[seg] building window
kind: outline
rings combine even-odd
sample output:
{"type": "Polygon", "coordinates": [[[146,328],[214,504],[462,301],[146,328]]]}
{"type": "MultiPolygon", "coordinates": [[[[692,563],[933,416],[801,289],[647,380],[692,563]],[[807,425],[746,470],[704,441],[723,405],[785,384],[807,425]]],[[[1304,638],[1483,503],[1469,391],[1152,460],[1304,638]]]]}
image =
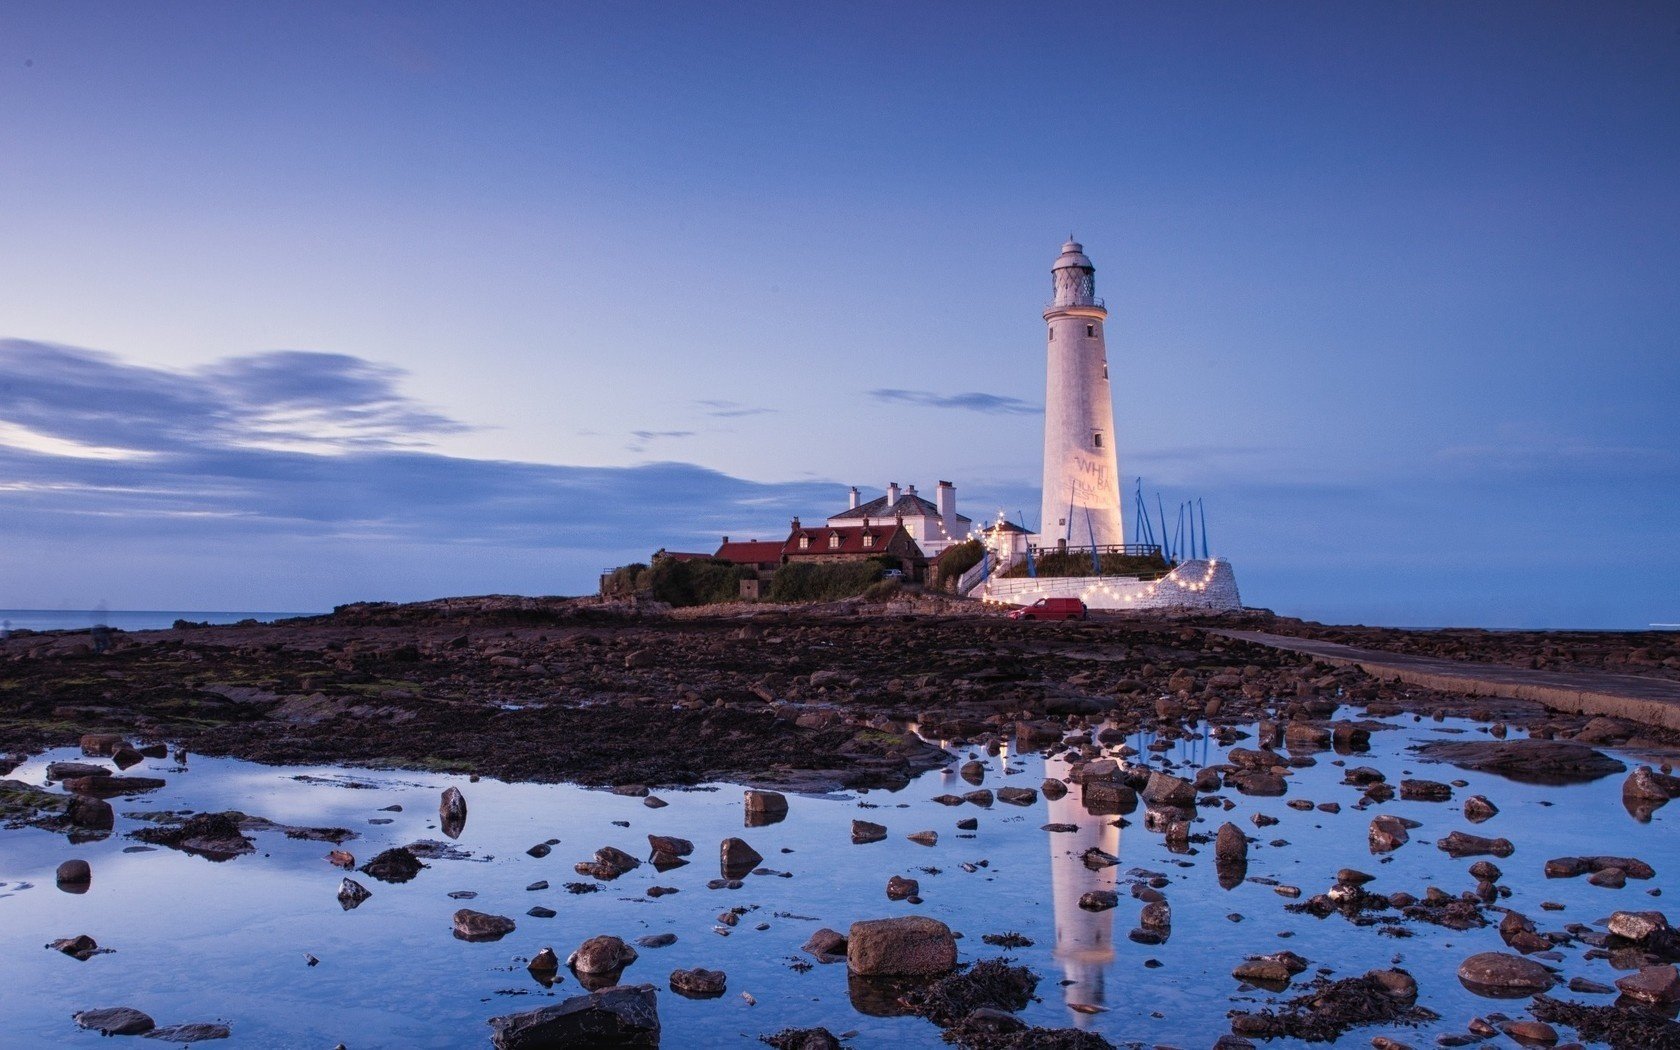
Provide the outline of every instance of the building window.
{"type": "Polygon", "coordinates": [[[836,534],[829,536],[828,545],[830,549],[837,549],[840,545],[840,537],[836,534]]]}
{"type": "Polygon", "coordinates": [[[810,540],[808,536],[801,536],[798,541],[798,545],[801,550],[809,549],[810,544],[810,540]]]}
{"type": "Polygon", "coordinates": [[[1095,324],[1086,324],[1086,333],[1087,337],[1095,337],[1095,324]]]}
{"type": "Polygon", "coordinates": [[[1093,437],[1093,445],[1095,448],[1099,448],[1103,447],[1103,436],[1101,432],[1094,432],[1093,437]]]}
{"type": "Polygon", "coordinates": [[[865,535],[862,539],[862,546],[866,548],[873,548],[875,537],[872,535],[865,535]]]}
{"type": "Polygon", "coordinates": [[[1049,335],[1048,337],[1050,341],[1054,341],[1055,335],[1055,330],[1052,325],[1049,330],[1049,335]]]}

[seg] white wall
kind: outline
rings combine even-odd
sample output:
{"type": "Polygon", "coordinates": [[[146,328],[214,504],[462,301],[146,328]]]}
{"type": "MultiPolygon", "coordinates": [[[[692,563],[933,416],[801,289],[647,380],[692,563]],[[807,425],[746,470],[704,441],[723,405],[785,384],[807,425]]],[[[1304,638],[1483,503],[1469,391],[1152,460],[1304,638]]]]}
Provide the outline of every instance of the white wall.
{"type": "Polygon", "coordinates": [[[1241,602],[1230,562],[1216,558],[1184,562],[1161,580],[1143,581],[1129,577],[1056,577],[988,579],[975,594],[984,600],[1011,605],[1029,605],[1043,597],[1077,597],[1091,609],[1173,609],[1215,612],[1240,610],[1241,602]]]}

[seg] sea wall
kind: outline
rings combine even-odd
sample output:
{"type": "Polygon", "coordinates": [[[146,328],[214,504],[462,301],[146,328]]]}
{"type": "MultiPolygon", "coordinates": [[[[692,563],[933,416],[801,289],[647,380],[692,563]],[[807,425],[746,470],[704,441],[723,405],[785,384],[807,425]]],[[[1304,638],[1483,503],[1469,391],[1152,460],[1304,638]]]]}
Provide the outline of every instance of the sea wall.
{"type": "Polygon", "coordinates": [[[975,593],[984,600],[1010,605],[1028,605],[1043,597],[1074,597],[1082,599],[1089,608],[1121,610],[1186,610],[1215,612],[1236,611],[1242,607],[1233,570],[1228,561],[1215,558],[1185,561],[1162,579],[1146,581],[1131,577],[1085,577],[989,578],[975,593]]]}

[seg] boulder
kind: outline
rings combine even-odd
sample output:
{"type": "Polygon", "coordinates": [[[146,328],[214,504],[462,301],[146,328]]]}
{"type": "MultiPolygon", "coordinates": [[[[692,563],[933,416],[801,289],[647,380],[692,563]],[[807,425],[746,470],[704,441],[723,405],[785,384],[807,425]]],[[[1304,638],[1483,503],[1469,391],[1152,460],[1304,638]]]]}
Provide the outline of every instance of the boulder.
{"type": "Polygon", "coordinates": [[[479,912],[468,909],[461,909],[453,914],[453,932],[455,937],[461,940],[479,942],[498,940],[515,929],[515,921],[507,917],[479,912]]]}
{"type": "Polygon", "coordinates": [[[1215,840],[1215,856],[1217,865],[1245,863],[1247,859],[1248,843],[1246,836],[1239,827],[1227,821],[1218,830],[1215,840]]]}
{"type": "Polygon", "coordinates": [[[1635,942],[1643,941],[1655,934],[1669,930],[1669,925],[1663,913],[1656,911],[1617,911],[1609,918],[1608,927],[1611,933],[1635,942]]]}
{"type": "Polygon", "coordinates": [[[661,1039],[655,991],[651,984],[619,986],[566,999],[560,1003],[521,1013],[491,1018],[492,1044],[497,1050],[550,1050],[557,1047],[591,1047],[658,1048],[661,1039]]]}
{"type": "Polygon", "coordinates": [[[90,936],[84,934],[69,938],[65,938],[53,941],[49,946],[53,949],[82,961],[86,960],[99,952],[99,946],[90,936]]]}
{"type": "Polygon", "coordinates": [[[1418,779],[1403,779],[1401,783],[1400,796],[1402,800],[1438,802],[1447,801],[1452,798],[1452,788],[1447,784],[1434,781],[1418,779]]]}
{"type": "Polygon", "coordinates": [[[886,886],[886,894],[889,900],[903,900],[919,897],[919,881],[894,874],[889,879],[886,886]]]}
{"type": "Polygon", "coordinates": [[[1118,906],[1118,895],[1113,891],[1100,889],[1085,892],[1079,899],[1076,905],[1083,910],[1097,912],[1108,910],[1118,906]]]}
{"type": "Polygon", "coordinates": [[[1022,787],[999,787],[996,792],[997,801],[1018,806],[1029,806],[1035,804],[1039,795],[1035,789],[1022,787]]]}
{"type": "Polygon", "coordinates": [[[846,959],[848,952],[848,942],[845,936],[829,928],[822,928],[813,933],[801,949],[824,963],[837,962],[846,959]]]}
{"type": "Polygon", "coordinates": [[[120,747],[126,746],[126,742],[122,736],[116,734],[98,733],[90,733],[81,735],[80,742],[80,747],[84,755],[98,757],[107,757],[120,747]]]}
{"type": "Polygon", "coordinates": [[[67,823],[72,827],[93,831],[110,831],[114,826],[114,811],[110,804],[102,799],[78,794],[71,797],[67,804],[65,815],[67,823]]]}
{"type": "Polygon", "coordinates": [[[577,873],[590,876],[605,881],[610,881],[640,866],[640,860],[613,846],[605,846],[596,850],[593,860],[575,863],[574,869],[577,873]]]}
{"type": "Polygon", "coordinates": [[[337,894],[337,898],[343,910],[351,910],[355,908],[371,896],[371,892],[358,882],[349,878],[343,878],[337,894]]]}
{"type": "Polygon", "coordinates": [[[1644,967],[1634,973],[1619,979],[1615,982],[1616,987],[1627,997],[1666,1009],[1673,1004],[1680,1002],[1680,972],[1672,963],[1644,967]]]}
{"type": "Polygon", "coordinates": [[[853,819],[851,836],[853,844],[863,844],[881,841],[887,837],[887,830],[885,826],[872,822],[853,819]]]}
{"type": "Polygon", "coordinates": [[[726,975],[723,971],[696,968],[687,970],[679,969],[673,971],[669,978],[669,986],[673,992],[691,999],[708,999],[721,997],[726,992],[726,975]]]}
{"type": "Polygon", "coordinates": [[[1515,848],[1509,840],[1502,838],[1487,838],[1470,835],[1458,830],[1437,841],[1437,847],[1455,857],[1459,857],[1489,854],[1501,857],[1511,856],[1515,848]]]}
{"type": "Polygon", "coordinates": [[[1397,817],[1385,814],[1374,817],[1370,824],[1368,834],[1369,849],[1373,854],[1390,852],[1409,842],[1409,835],[1404,821],[1397,817]]]}
{"type": "Polygon", "coordinates": [[[60,863],[57,868],[55,874],[56,881],[60,886],[85,885],[91,881],[91,868],[88,862],[82,859],[70,859],[60,863]]]}
{"type": "Polygon", "coordinates": [[[1572,741],[1526,738],[1505,740],[1435,741],[1413,748],[1420,755],[1468,769],[1495,773],[1523,783],[1556,785],[1591,781],[1626,770],[1624,764],[1584,744],[1572,741]]]}
{"type": "Polygon", "coordinates": [[[944,974],[955,968],[957,953],[955,938],[944,922],[920,916],[907,917],[857,921],[852,924],[847,939],[847,960],[850,971],[865,976],[911,976],[944,974]]]}
{"type": "Polygon", "coordinates": [[[741,838],[733,837],[723,840],[720,846],[720,866],[722,877],[726,879],[739,879],[748,874],[763,861],[763,857],[741,838]]]}
{"type": "Polygon", "coordinates": [[[458,838],[462,832],[467,818],[467,804],[463,794],[458,788],[451,786],[442,792],[439,808],[440,829],[450,838],[458,838]]]}
{"type": "Polygon", "coordinates": [[[758,827],[770,825],[785,819],[788,812],[788,802],[786,796],[777,791],[748,789],[744,795],[744,815],[745,825],[749,827],[758,827]]]}
{"type": "Polygon", "coordinates": [[[577,973],[594,975],[614,973],[636,961],[639,956],[635,949],[616,936],[600,935],[585,940],[567,959],[567,965],[577,973]]]}
{"type": "Polygon", "coordinates": [[[1189,808],[1195,805],[1195,788],[1191,781],[1158,771],[1152,771],[1142,794],[1143,799],[1149,803],[1180,808],[1189,808]]]}
{"type": "Polygon", "coordinates": [[[1304,971],[1308,965],[1306,960],[1293,952],[1283,951],[1272,954],[1249,958],[1233,970],[1233,976],[1240,980],[1253,983],[1286,984],[1296,975],[1304,971]]]}
{"type": "Polygon", "coordinates": [[[97,1030],[103,1035],[142,1035],[152,1030],[155,1026],[153,1019],[141,1011],[127,1007],[115,1007],[81,1011],[72,1016],[79,1028],[97,1030]]]}
{"type": "Polygon", "coordinates": [[[89,777],[110,776],[112,771],[102,766],[84,762],[70,761],[56,761],[48,764],[46,768],[46,778],[51,781],[61,781],[89,777]]]}
{"type": "Polygon", "coordinates": [[[390,883],[404,883],[411,880],[426,866],[407,847],[394,847],[381,852],[358,870],[367,875],[378,880],[390,883]]]}
{"type": "Polygon", "coordinates": [[[218,1023],[187,1023],[155,1028],[146,1033],[147,1038],[158,1040],[168,1043],[192,1043],[231,1038],[231,1031],[228,1026],[218,1023]]]}
{"type": "Polygon", "coordinates": [[[1659,802],[1680,798],[1680,778],[1655,771],[1649,766],[1639,766],[1625,781],[1622,790],[1624,800],[1659,802]]]}
{"type": "Polygon", "coordinates": [[[1466,819],[1474,823],[1481,823],[1498,814],[1499,810],[1491,801],[1480,795],[1473,795],[1465,800],[1463,806],[1463,813],[1466,819]]]}
{"type": "Polygon", "coordinates": [[[1473,993],[1494,998],[1524,998],[1548,990],[1555,980],[1551,972],[1542,964],[1518,955],[1500,952],[1483,952],[1469,957],[1459,967],[1458,978],[1473,993]]]}

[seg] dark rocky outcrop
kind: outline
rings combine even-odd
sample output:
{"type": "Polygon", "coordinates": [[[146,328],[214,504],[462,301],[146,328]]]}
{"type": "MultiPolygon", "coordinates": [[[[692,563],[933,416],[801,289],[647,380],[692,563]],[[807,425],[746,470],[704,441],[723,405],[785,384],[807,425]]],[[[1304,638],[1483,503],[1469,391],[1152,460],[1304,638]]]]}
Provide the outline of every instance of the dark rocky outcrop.
{"type": "Polygon", "coordinates": [[[631,986],[618,986],[566,999],[560,1003],[527,1012],[491,1018],[488,1023],[493,1027],[492,1044],[497,1050],[549,1050],[566,1047],[658,1048],[661,1040],[655,989],[649,984],[631,986]]]}

